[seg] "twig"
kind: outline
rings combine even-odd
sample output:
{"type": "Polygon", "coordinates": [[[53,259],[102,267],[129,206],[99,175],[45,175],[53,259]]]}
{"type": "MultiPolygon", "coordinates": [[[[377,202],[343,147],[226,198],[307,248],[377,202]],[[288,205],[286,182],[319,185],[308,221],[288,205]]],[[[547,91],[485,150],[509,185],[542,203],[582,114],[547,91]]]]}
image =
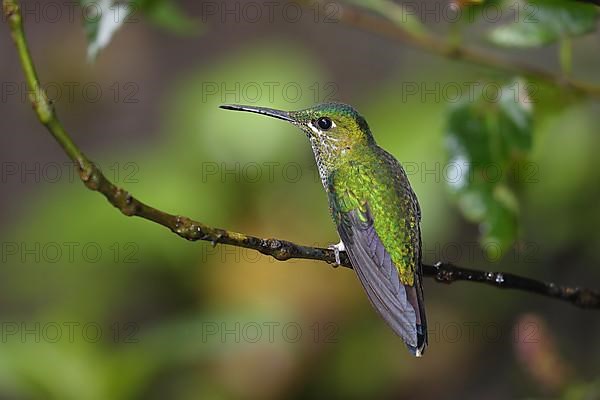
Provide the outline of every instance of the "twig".
{"type": "Polygon", "coordinates": [[[468,62],[477,65],[508,73],[519,75],[561,87],[579,94],[600,97],[600,85],[594,85],[567,77],[527,63],[503,58],[485,51],[466,47],[429,33],[416,34],[384,18],[371,15],[362,9],[345,4],[341,5],[340,22],[344,23],[355,28],[410,45],[411,46],[444,57],[468,62]]]}
{"type": "MultiPolygon", "coordinates": [[[[22,65],[30,91],[34,93],[30,98],[36,115],[63,148],[69,157],[78,167],[81,180],[90,189],[102,193],[110,203],[127,216],[136,216],[152,221],[169,229],[181,237],[191,241],[201,240],[210,242],[214,245],[223,244],[252,249],[281,261],[292,259],[306,259],[323,261],[333,265],[335,261],[335,253],[329,249],[298,245],[288,241],[276,239],[266,239],[212,227],[186,217],[173,215],[154,208],[136,199],[127,192],[111,183],[91,161],[76,146],[64,129],[39,82],[24,35],[21,14],[16,0],[3,0],[3,7],[22,65]]],[[[423,265],[424,276],[433,277],[437,282],[448,283],[459,281],[468,281],[488,284],[499,288],[514,289],[535,293],[570,302],[578,307],[600,309],[600,293],[592,290],[561,286],[511,274],[481,271],[458,267],[451,264],[440,262],[434,265],[423,265]]],[[[352,268],[346,253],[340,252],[341,266],[352,268]]]]}

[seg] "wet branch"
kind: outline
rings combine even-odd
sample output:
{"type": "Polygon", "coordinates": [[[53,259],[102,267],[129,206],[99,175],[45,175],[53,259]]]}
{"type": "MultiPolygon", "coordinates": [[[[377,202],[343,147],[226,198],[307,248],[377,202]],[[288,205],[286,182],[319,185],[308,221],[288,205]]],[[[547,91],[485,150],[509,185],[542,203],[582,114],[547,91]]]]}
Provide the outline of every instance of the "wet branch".
{"type": "Polygon", "coordinates": [[[490,52],[461,45],[435,34],[424,32],[417,34],[397,24],[382,17],[372,15],[363,9],[345,4],[340,4],[341,10],[339,14],[340,22],[360,30],[402,43],[427,52],[447,58],[463,61],[495,70],[518,75],[565,89],[577,94],[600,97],[600,85],[596,85],[574,79],[564,74],[556,73],[528,63],[504,58],[490,52]]]}
{"type": "MultiPolygon", "coordinates": [[[[335,261],[334,251],[328,249],[298,245],[285,240],[261,238],[231,231],[212,227],[186,217],[166,213],[141,202],[126,191],[110,182],[102,173],[81,151],[73,142],[58,119],[54,110],[39,82],[24,35],[21,13],[17,0],[3,0],[3,8],[22,66],[30,92],[30,101],[39,120],[55,138],[69,157],[77,165],[81,181],[90,189],[102,193],[109,202],[127,216],[136,216],[152,221],[169,229],[181,237],[191,241],[210,241],[213,245],[224,244],[251,249],[281,261],[292,259],[305,259],[323,261],[333,265],[335,261]]],[[[442,283],[452,283],[458,281],[479,282],[499,288],[512,289],[535,293],[569,302],[581,308],[600,309],[600,293],[589,289],[561,286],[507,273],[489,272],[458,267],[448,263],[440,262],[434,265],[423,265],[423,274],[442,283]]],[[[346,253],[342,252],[340,255],[342,267],[352,268],[346,253]]]]}

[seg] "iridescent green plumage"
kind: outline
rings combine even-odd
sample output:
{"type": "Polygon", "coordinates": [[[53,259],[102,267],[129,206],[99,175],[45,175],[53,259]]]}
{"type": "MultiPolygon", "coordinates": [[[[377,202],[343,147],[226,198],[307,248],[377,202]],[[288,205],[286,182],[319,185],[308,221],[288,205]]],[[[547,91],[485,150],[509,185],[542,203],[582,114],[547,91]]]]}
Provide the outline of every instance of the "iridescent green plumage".
{"type": "Polygon", "coordinates": [[[407,178],[403,170],[394,158],[378,146],[360,150],[330,174],[328,191],[331,201],[332,213],[338,224],[341,213],[359,210],[361,217],[365,220],[368,207],[372,216],[375,230],[398,270],[401,282],[408,285],[414,285],[414,276],[419,258],[420,241],[419,234],[419,207],[415,196],[408,184],[407,178]]]}
{"type": "Polygon", "coordinates": [[[421,355],[427,344],[425,311],[422,292],[420,218],[420,211],[417,199],[402,167],[395,158],[377,145],[364,118],[348,105],[337,103],[326,103],[305,110],[289,112],[257,107],[229,105],[222,108],[259,113],[285,120],[301,128],[307,135],[311,143],[323,185],[328,195],[330,208],[344,247],[359,278],[372,304],[397,334],[401,336],[415,355],[421,355]]]}

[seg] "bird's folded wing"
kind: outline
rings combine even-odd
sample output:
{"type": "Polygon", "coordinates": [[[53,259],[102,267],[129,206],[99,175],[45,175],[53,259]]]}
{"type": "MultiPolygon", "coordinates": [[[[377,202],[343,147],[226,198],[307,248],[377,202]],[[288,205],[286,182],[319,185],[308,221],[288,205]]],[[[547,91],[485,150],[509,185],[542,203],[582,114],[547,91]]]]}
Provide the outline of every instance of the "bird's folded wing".
{"type": "Polygon", "coordinates": [[[402,338],[415,354],[418,344],[416,311],[407,298],[407,288],[400,281],[397,269],[374,228],[373,220],[367,207],[365,212],[358,209],[347,212],[342,212],[338,220],[338,231],[354,268],[373,306],[396,333],[402,338]]]}

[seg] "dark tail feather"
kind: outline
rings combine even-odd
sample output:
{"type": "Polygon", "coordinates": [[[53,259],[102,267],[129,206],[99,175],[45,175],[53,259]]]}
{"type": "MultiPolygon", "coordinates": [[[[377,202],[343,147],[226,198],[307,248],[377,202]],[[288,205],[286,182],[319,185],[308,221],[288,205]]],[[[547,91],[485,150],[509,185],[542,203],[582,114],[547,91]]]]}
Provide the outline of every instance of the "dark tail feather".
{"type": "Polygon", "coordinates": [[[417,342],[417,346],[407,346],[412,353],[416,356],[419,357],[423,355],[428,344],[427,331],[427,325],[424,307],[424,303],[420,275],[418,272],[415,276],[414,286],[403,285],[405,286],[408,301],[415,311],[416,319],[417,342]]]}

